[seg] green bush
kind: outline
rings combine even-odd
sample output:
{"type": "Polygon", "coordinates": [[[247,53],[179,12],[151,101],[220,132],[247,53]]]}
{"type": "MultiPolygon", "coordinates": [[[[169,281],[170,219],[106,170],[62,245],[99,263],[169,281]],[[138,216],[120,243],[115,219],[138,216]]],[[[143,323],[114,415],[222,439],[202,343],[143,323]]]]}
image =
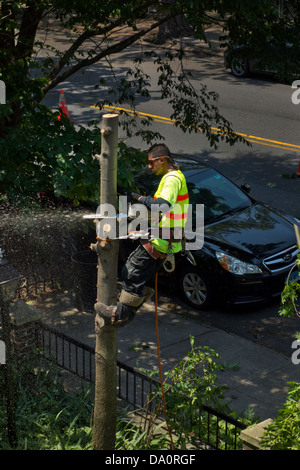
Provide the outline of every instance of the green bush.
{"type": "MultiPolygon", "coordinates": [[[[224,371],[224,365],[220,361],[220,356],[213,350],[206,346],[194,346],[195,337],[190,336],[191,350],[188,354],[186,360],[180,362],[170,371],[166,372],[163,384],[164,396],[159,386],[151,398],[156,405],[154,413],[158,416],[166,415],[170,431],[174,436],[174,443],[176,448],[183,449],[190,447],[200,447],[208,441],[214,446],[227,450],[235,448],[235,427],[223,421],[212,415],[208,415],[202,405],[208,405],[215,410],[227,415],[231,415],[236,419],[243,419],[232,412],[231,405],[226,399],[224,393],[227,387],[218,385],[217,381],[218,377],[216,373],[224,371]],[[165,405],[166,413],[164,413],[164,397],[165,397],[165,405]]],[[[246,413],[243,421],[246,425],[253,424],[255,418],[251,415],[246,413]]],[[[151,376],[157,374],[154,372],[144,371],[151,376]]]]}
{"type": "Polygon", "coordinates": [[[286,402],[280,410],[276,419],[267,427],[261,442],[261,446],[263,449],[278,450],[300,450],[300,383],[290,382],[289,385],[290,386],[286,402]]]}

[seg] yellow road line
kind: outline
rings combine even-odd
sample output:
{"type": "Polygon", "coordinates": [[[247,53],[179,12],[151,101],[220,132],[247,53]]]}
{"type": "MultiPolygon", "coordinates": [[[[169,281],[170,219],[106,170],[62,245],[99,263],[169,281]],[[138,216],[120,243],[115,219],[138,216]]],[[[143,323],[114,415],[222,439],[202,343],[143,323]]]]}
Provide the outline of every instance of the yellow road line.
{"type": "MultiPolygon", "coordinates": [[[[257,144],[279,148],[291,151],[300,152],[300,145],[297,145],[273,140],[246,134],[238,133],[237,134],[243,137],[247,140],[252,143],[257,143],[257,144]]],[[[130,115],[135,115],[138,117],[148,117],[152,118],[156,122],[161,122],[167,124],[173,124],[175,121],[169,118],[164,117],[138,111],[133,112],[132,110],[124,108],[105,105],[103,107],[109,110],[122,111],[127,113],[130,115]]],[[[220,129],[212,127],[211,130],[216,132],[220,129]]],[[[97,108],[97,106],[88,106],[92,108],[97,108]]]]}
{"type": "Polygon", "coordinates": [[[261,145],[263,145],[276,148],[284,149],[289,151],[298,152],[300,153],[300,146],[294,146],[298,148],[292,148],[289,146],[293,144],[284,143],[280,143],[280,145],[278,145],[272,144],[268,142],[268,139],[262,139],[267,141],[265,142],[260,141],[261,138],[255,138],[256,140],[247,138],[247,141],[261,145]],[[260,140],[257,140],[258,139],[260,140]]]}
{"type": "Polygon", "coordinates": [[[274,144],[278,145],[282,145],[297,149],[299,150],[300,148],[300,146],[298,145],[288,143],[272,140],[249,135],[248,137],[249,139],[251,138],[256,140],[263,141],[274,144]]]}

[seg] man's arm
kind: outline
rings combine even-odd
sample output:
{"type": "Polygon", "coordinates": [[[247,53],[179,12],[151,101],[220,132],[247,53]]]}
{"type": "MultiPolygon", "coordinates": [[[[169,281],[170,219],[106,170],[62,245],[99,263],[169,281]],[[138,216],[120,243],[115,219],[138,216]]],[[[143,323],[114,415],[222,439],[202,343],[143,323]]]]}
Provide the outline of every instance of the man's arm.
{"type": "MultiPolygon", "coordinates": [[[[168,201],[163,198],[154,198],[150,196],[142,196],[136,193],[132,193],[132,198],[139,203],[140,203],[146,206],[148,210],[155,210],[155,206],[162,206],[164,203],[166,208],[165,212],[167,212],[171,205],[168,201]]],[[[160,207],[159,211],[162,212],[162,208],[160,207]]]]}

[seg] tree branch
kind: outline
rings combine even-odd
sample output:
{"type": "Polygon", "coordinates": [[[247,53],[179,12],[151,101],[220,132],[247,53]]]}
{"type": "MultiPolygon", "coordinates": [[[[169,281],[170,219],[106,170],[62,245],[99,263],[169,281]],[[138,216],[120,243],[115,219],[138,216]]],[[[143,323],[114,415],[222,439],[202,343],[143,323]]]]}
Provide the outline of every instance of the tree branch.
{"type": "MultiPolygon", "coordinates": [[[[86,30],[79,36],[65,53],[61,59],[53,69],[49,75],[50,80],[53,80],[59,73],[78,49],[86,40],[99,35],[106,36],[117,27],[124,25],[124,18],[120,18],[112,21],[105,27],[97,27],[97,21],[93,28],[92,24],[90,30],[86,30]]],[[[133,16],[134,18],[137,13],[141,15],[145,9],[147,10],[151,4],[156,4],[158,0],[153,0],[152,2],[148,2],[144,7],[134,11],[133,16]]]]}
{"type": "MultiPolygon", "coordinates": [[[[42,90],[44,95],[50,90],[65,80],[76,72],[85,67],[92,65],[100,60],[105,57],[120,52],[139,40],[140,38],[144,36],[151,31],[172,18],[176,17],[178,14],[178,12],[174,12],[154,23],[150,26],[134,34],[128,38],[126,38],[113,45],[108,47],[104,50],[90,58],[86,58],[76,64],[70,68],[60,75],[56,75],[42,90]]],[[[96,36],[95,34],[91,34],[90,37],[96,36]]],[[[76,52],[74,48],[73,53],[76,52]]],[[[39,102],[42,98],[38,100],[39,102]]]]}

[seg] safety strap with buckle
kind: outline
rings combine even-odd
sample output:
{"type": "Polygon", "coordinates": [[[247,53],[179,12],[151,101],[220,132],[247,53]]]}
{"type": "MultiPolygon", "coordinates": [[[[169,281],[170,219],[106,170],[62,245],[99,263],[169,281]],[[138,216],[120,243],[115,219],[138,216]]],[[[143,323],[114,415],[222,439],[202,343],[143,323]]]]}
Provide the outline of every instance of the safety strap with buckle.
{"type": "Polygon", "coordinates": [[[147,252],[155,259],[163,259],[167,257],[168,256],[164,253],[160,252],[153,246],[149,240],[140,239],[141,243],[147,252]]]}

